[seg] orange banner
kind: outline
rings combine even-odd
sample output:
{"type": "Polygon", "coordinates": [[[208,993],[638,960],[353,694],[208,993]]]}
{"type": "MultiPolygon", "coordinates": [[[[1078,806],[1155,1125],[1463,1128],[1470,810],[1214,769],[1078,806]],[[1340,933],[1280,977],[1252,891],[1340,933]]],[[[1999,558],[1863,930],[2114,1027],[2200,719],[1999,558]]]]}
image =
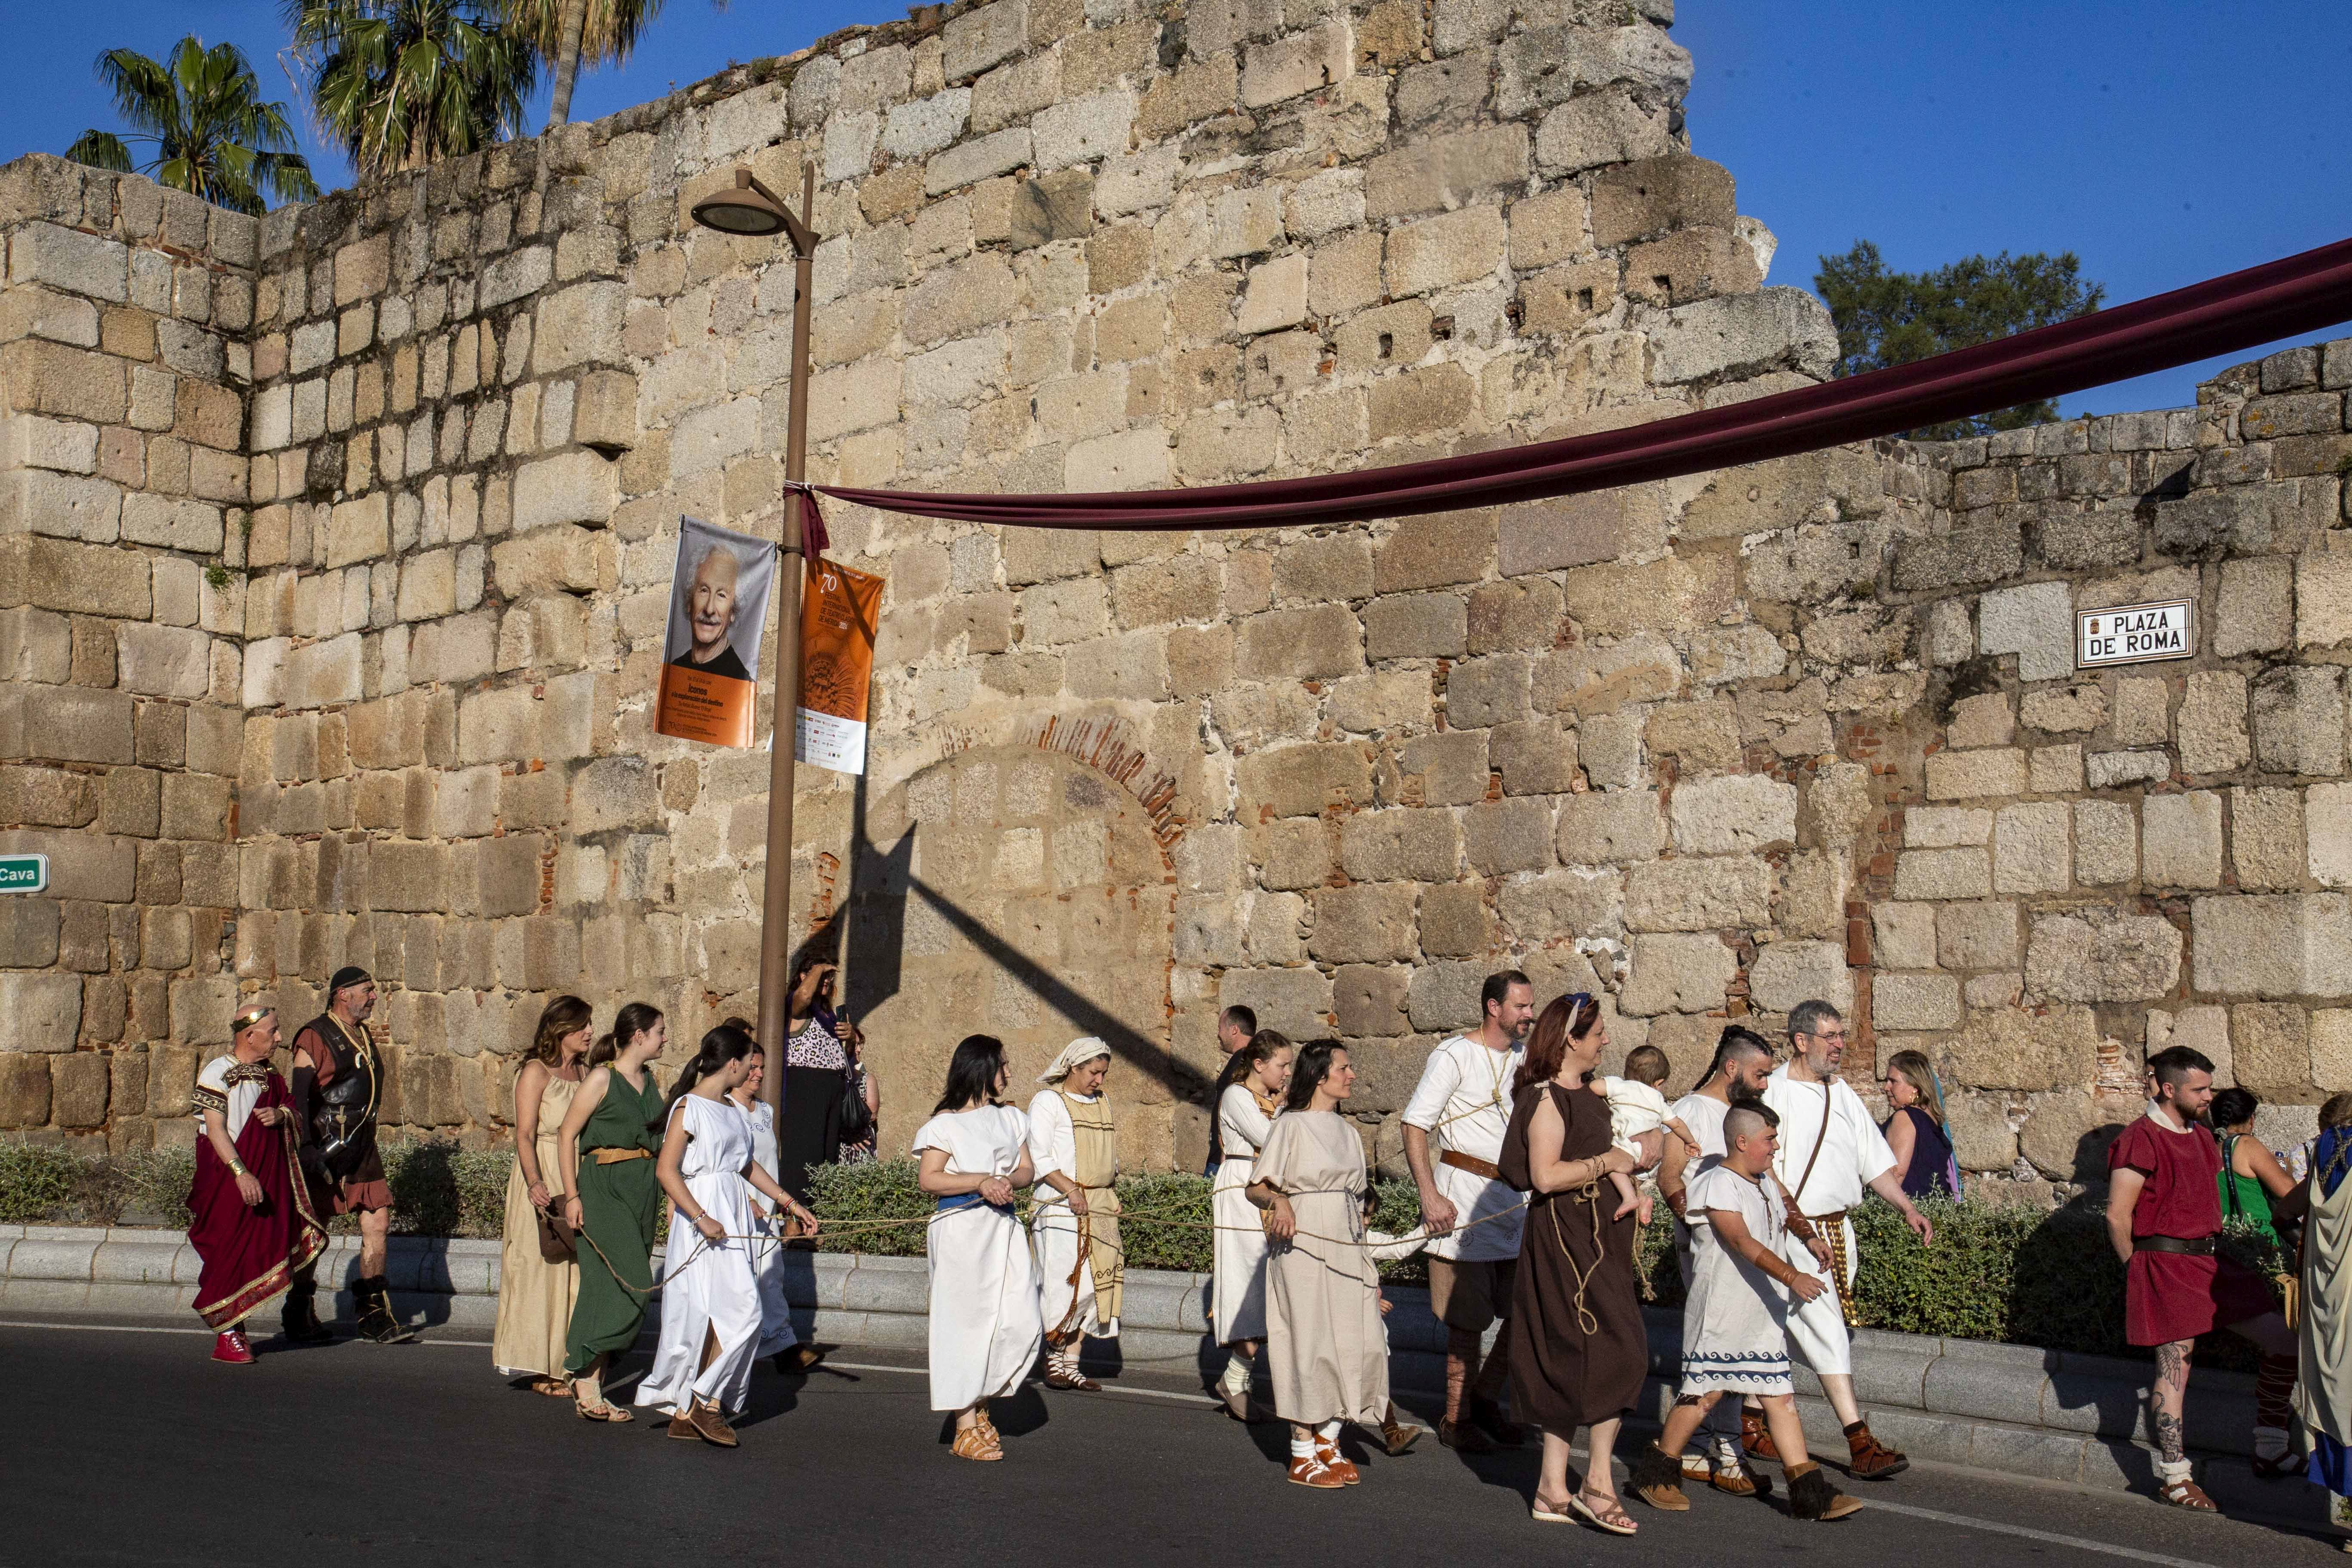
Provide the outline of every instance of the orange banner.
{"type": "Polygon", "coordinates": [[[802,682],[796,730],[796,760],[854,775],[864,773],[868,703],[882,578],[849,569],[820,557],[811,560],[807,567],[802,620],[802,682]]]}

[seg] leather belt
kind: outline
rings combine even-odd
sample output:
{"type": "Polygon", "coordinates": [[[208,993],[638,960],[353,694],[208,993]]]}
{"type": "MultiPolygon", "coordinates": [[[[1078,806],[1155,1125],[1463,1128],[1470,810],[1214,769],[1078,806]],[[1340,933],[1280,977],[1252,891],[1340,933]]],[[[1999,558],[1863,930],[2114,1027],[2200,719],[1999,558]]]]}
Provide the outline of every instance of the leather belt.
{"type": "Polygon", "coordinates": [[[1496,1164],[1448,1148],[1440,1154],[1441,1163],[1459,1169],[1488,1180],[1500,1180],[1501,1173],[1496,1164]]]}
{"type": "Polygon", "coordinates": [[[591,1158],[598,1164],[606,1165],[654,1157],[651,1151],[636,1147],[626,1148],[607,1147],[590,1150],[591,1158]]]}
{"type": "Polygon", "coordinates": [[[2212,1235],[2196,1238],[2185,1238],[2168,1236],[2154,1235],[2134,1238],[2134,1251],[2200,1257],[2210,1257],[2215,1255],[2216,1237],[2212,1235]]]}

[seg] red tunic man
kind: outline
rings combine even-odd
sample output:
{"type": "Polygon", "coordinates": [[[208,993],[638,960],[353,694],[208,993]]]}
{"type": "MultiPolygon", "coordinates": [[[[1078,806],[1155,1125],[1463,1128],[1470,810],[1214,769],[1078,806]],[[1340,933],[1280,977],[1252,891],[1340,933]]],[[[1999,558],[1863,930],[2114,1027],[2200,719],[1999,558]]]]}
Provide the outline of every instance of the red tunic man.
{"type": "MultiPolygon", "coordinates": [[[[2200,1120],[2213,1095],[2211,1061],[2191,1048],[2175,1046],[2148,1058],[2150,1104],[2145,1115],[2126,1128],[2109,1151],[2110,1187],[2107,1217],[2112,1245],[2126,1268],[2126,1327],[2128,1342],[2155,1349],[2157,1368],[2149,1397],[2160,1496],[2174,1506],[2211,1512],[2215,1505],[2192,1479],[2181,1420],[2194,1340],[2219,1327],[2253,1342],[2262,1353],[2258,1381],[2253,1467],[2258,1476],[2283,1476],[2296,1468],[2286,1453],[2289,1403],[2295,1380],[2296,1341],[2261,1278],[2215,1252],[2221,1224],[2218,1145],[2200,1120]]],[[[2306,1199],[2302,1190],[2282,1201],[2277,1212],[2291,1218],[2306,1199]]]]}
{"type": "Polygon", "coordinates": [[[273,1007],[258,1003],[242,1009],[234,1019],[232,1051],[204,1065],[193,1096],[202,1126],[188,1205],[194,1219],[187,1235],[202,1263],[194,1310],[218,1332],[212,1359],[229,1364],[250,1364],[255,1358],[242,1324],[247,1318],[287,1291],[296,1272],[309,1266],[324,1246],[324,1231],[311,1209],[294,1147],[292,1100],[286,1082],[268,1062],[279,1037],[273,1007]]]}

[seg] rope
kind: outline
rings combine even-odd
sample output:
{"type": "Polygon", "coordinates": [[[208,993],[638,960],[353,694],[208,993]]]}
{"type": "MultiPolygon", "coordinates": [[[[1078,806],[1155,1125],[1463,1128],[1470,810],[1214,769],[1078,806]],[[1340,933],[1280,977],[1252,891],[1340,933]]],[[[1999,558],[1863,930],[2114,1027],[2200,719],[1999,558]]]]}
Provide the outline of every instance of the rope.
{"type": "Polygon", "coordinates": [[[1605,1259],[1605,1246],[1600,1204],[1601,1181],[1597,1179],[1570,1195],[1590,1206],[1593,1223],[1595,1258],[1591,1268],[1580,1268],[1565,1242],[1556,1204],[1548,1208],[1555,1241],[1577,1283],[1573,1302],[1580,1326],[1588,1336],[1600,1332],[1599,1321],[1587,1306],[1590,1281],[1605,1259]]]}

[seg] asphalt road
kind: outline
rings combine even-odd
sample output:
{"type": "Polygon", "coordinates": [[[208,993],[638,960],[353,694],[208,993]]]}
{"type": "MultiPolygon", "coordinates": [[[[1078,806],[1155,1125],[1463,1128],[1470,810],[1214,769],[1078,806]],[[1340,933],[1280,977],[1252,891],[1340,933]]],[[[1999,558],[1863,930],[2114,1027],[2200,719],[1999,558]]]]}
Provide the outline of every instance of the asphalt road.
{"type": "Polygon", "coordinates": [[[1643,1532],[1628,1541],[1528,1521],[1534,1448],[1468,1463],[1427,1438],[1403,1458],[1358,1453],[1364,1484],[1336,1495],[1287,1486],[1280,1463],[1281,1427],[1237,1427],[1168,1379],[1103,1396],[1028,1391],[997,1414],[1009,1458],[984,1467],[950,1458],[919,1372],[898,1352],[837,1349],[833,1370],[796,1378],[759,1371],[738,1451],[670,1441],[651,1419],[617,1428],[579,1422],[567,1404],[514,1390],[488,1368],[487,1344],[444,1340],[395,1348],[356,1343],[269,1354],[249,1370],[212,1366],[208,1337],[190,1331],[0,1323],[0,1353],[21,1414],[0,1450],[0,1564],[303,1564],[303,1568],[487,1563],[604,1568],[609,1564],[1060,1563],[1113,1568],[1154,1564],[1750,1563],[1825,1549],[1851,1566],[2045,1563],[2287,1564],[2344,1562],[2333,1542],[2261,1523],[2184,1515],[2142,1500],[1921,1467],[1890,1482],[1851,1487],[1874,1506],[1838,1524],[1799,1523],[1770,1506],[1695,1489],[1693,1512],[1670,1517],[1631,1503],[1643,1532]]]}

